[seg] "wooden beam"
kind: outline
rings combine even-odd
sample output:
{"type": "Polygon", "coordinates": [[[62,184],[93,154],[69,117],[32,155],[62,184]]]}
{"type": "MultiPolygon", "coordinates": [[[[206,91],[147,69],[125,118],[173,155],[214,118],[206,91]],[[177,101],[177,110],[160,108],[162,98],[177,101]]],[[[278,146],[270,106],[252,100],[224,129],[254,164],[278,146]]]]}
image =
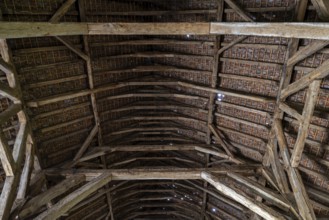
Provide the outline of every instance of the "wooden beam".
{"type": "Polygon", "coordinates": [[[324,21],[328,21],[329,19],[329,4],[327,0],[311,0],[312,3],[315,8],[320,19],[324,21]]]}
{"type": "Polygon", "coordinates": [[[3,83],[0,83],[0,95],[2,95],[2,96],[10,99],[16,103],[19,103],[20,101],[19,95],[16,89],[12,88],[7,85],[3,83]]]}
{"type": "Polygon", "coordinates": [[[263,186],[258,183],[251,180],[250,179],[238,174],[230,172],[228,172],[227,175],[236,181],[246,186],[259,195],[266,200],[269,201],[281,209],[282,209],[286,211],[292,211],[292,212],[295,216],[299,217],[298,213],[296,211],[289,201],[285,199],[280,195],[275,193],[269,189],[263,186]]]}
{"type": "Polygon", "coordinates": [[[233,189],[226,185],[220,182],[219,178],[218,178],[211,174],[206,172],[202,172],[201,177],[212,185],[223,194],[228,197],[236,201],[245,206],[262,217],[268,220],[284,220],[285,218],[280,214],[275,211],[269,207],[253,199],[247,197],[243,195],[236,191],[236,189],[233,189]]]}
{"type": "Polygon", "coordinates": [[[187,163],[189,164],[193,164],[193,165],[197,164],[201,165],[201,163],[199,162],[190,160],[177,157],[172,157],[168,156],[162,157],[153,157],[147,156],[149,157],[134,157],[130,159],[128,159],[118,162],[112,163],[109,165],[106,166],[109,168],[113,168],[117,166],[125,165],[136,161],[143,161],[141,162],[148,161],[163,161],[168,160],[173,161],[175,160],[183,163],[180,164],[186,165],[187,163]]]}
{"type": "Polygon", "coordinates": [[[98,131],[98,125],[95,125],[93,129],[91,131],[86,139],[79,150],[75,156],[73,160],[73,162],[77,162],[82,156],[89,146],[93,138],[94,138],[98,131]]]}
{"type": "Polygon", "coordinates": [[[36,217],[35,219],[38,220],[51,220],[56,219],[58,218],[84,199],[97,190],[102,187],[109,183],[112,179],[111,174],[105,173],[95,178],[86,184],[76,190],[59,201],[54,205],[50,208],[36,217]]]}
{"type": "Polygon", "coordinates": [[[325,23],[265,23],[227,22],[181,23],[59,23],[59,24],[47,22],[0,22],[0,38],[18,38],[31,37],[52,36],[75,35],[185,35],[189,34],[196,35],[222,35],[227,34],[272,37],[301,38],[324,40],[328,40],[329,32],[329,24],[325,23]]]}
{"type": "Polygon", "coordinates": [[[254,18],[253,18],[242,9],[235,1],[231,0],[225,0],[226,3],[240,16],[246,21],[249,22],[253,22],[254,20],[254,18]]]}
{"type": "Polygon", "coordinates": [[[148,23],[150,24],[144,23],[139,23],[138,25],[134,25],[134,23],[120,23],[100,24],[94,23],[92,24],[88,23],[88,34],[93,35],[105,34],[108,35],[152,35],[156,34],[174,35],[209,35],[210,29],[210,23],[203,23],[199,22],[191,23],[186,22],[182,23],[148,23]]]}
{"type": "Polygon", "coordinates": [[[319,40],[321,41],[314,41],[309,44],[298,51],[291,57],[289,59],[287,63],[288,66],[292,66],[303,60],[309,56],[319,51],[325,47],[329,44],[329,41],[325,41],[319,40]]]}
{"type": "Polygon", "coordinates": [[[135,40],[115,41],[111,42],[107,42],[91,43],[91,47],[102,47],[111,46],[130,45],[184,45],[189,46],[187,45],[204,46],[214,46],[214,42],[210,41],[192,40],[180,40],[176,39],[156,38],[148,38],[150,39],[135,40]]]}
{"type": "Polygon", "coordinates": [[[269,159],[271,166],[273,174],[277,182],[281,192],[285,194],[287,194],[290,192],[289,185],[286,175],[283,168],[280,163],[279,156],[277,150],[277,145],[275,141],[276,141],[271,135],[267,145],[267,156],[269,156],[269,159]]]}
{"type": "Polygon", "coordinates": [[[100,71],[101,72],[96,72],[94,73],[98,75],[101,74],[112,74],[125,73],[136,72],[134,73],[143,72],[164,72],[171,71],[188,73],[195,74],[211,74],[211,71],[200,69],[195,69],[183,67],[167,65],[158,64],[155,64],[151,65],[144,65],[129,67],[119,69],[100,71]]]}
{"type": "Polygon", "coordinates": [[[316,102],[317,102],[318,96],[320,89],[321,82],[320,80],[316,80],[311,83],[308,90],[306,97],[305,105],[303,111],[302,118],[303,116],[303,121],[300,126],[298,131],[298,135],[295,143],[293,152],[291,158],[291,166],[294,167],[298,167],[299,164],[301,159],[305,144],[305,141],[308,135],[309,126],[312,118],[316,102]]]}
{"type": "Polygon", "coordinates": [[[63,83],[71,81],[76,81],[81,80],[87,78],[87,76],[83,74],[79,75],[73,76],[62,78],[57,79],[53,80],[45,81],[40,81],[32,83],[25,85],[24,84],[24,88],[30,89],[33,88],[37,88],[45,86],[59,84],[59,83],[63,83]]]}
{"type": "MultiPolygon", "coordinates": [[[[220,89],[210,88],[206,86],[202,85],[195,84],[183,81],[167,81],[165,77],[165,79],[158,78],[160,79],[154,79],[155,81],[135,81],[125,82],[113,83],[96,88],[92,88],[88,90],[84,90],[75,92],[70,92],[65,94],[57,95],[40,99],[35,101],[31,101],[26,104],[30,107],[36,107],[53,103],[65,100],[97,93],[129,86],[154,85],[180,86],[188,88],[195,89],[202,91],[236,97],[256,101],[269,103],[275,101],[270,98],[253,95],[248,95],[234,91],[229,90],[225,89],[220,89]]],[[[142,94],[138,95],[138,93],[127,93],[129,94],[118,95],[105,98],[99,100],[107,100],[121,98],[139,96],[161,96],[161,94],[142,94]]],[[[180,94],[166,94],[166,96],[179,97],[186,97],[197,98],[201,96],[191,96],[180,94]]],[[[169,71],[175,71],[174,69],[169,71]]]]}
{"type": "Polygon", "coordinates": [[[223,147],[225,151],[228,155],[230,157],[234,157],[233,155],[226,144],[222,139],[220,135],[216,130],[216,128],[212,125],[208,125],[208,126],[210,130],[217,138],[220,142],[219,142],[221,147],[223,147]]]}
{"type": "Polygon", "coordinates": [[[41,207],[45,205],[53,199],[59,196],[75,186],[77,186],[85,181],[85,179],[84,175],[73,175],[73,176],[69,178],[64,180],[58,184],[39,195],[31,199],[24,205],[19,213],[16,217],[20,219],[24,219],[31,215],[32,215],[38,211],[41,207]]]}
{"type": "Polygon", "coordinates": [[[39,23],[30,23],[24,22],[16,23],[15,25],[11,22],[0,22],[0,38],[22,38],[27,37],[56,36],[79,35],[84,35],[88,34],[88,25],[85,23],[51,23],[47,22],[39,23]],[[7,35],[2,33],[7,32],[7,35]]]}
{"type": "Polygon", "coordinates": [[[280,148],[280,152],[288,175],[289,181],[293,191],[296,203],[298,207],[299,213],[304,219],[309,220],[314,220],[316,219],[312,205],[310,201],[302,179],[297,169],[291,166],[290,161],[290,154],[285,136],[283,130],[282,125],[282,121],[279,119],[274,119],[274,126],[275,132],[278,142],[280,148]]]}
{"type": "Polygon", "coordinates": [[[112,55],[104,57],[101,57],[96,61],[101,60],[115,59],[124,58],[176,58],[195,59],[205,59],[212,60],[213,58],[212,56],[204,55],[189,54],[185,53],[171,52],[151,51],[144,51],[142,52],[137,52],[125,54],[112,55]]]}
{"type": "Polygon", "coordinates": [[[16,200],[23,200],[26,198],[26,194],[29,184],[31,176],[33,164],[34,164],[34,156],[35,156],[32,139],[30,135],[28,135],[26,143],[25,162],[21,176],[21,179],[19,184],[19,188],[17,193],[16,200]]]}
{"type": "Polygon", "coordinates": [[[137,127],[124,129],[117,131],[108,133],[108,134],[104,136],[105,138],[109,136],[118,135],[123,134],[136,132],[149,133],[158,133],[158,134],[162,133],[173,132],[171,131],[177,132],[180,130],[190,131],[197,135],[201,135],[205,136],[205,133],[197,130],[191,129],[187,127],[174,127],[176,126],[168,127],[164,127],[161,126],[157,127],[137,127]]]}
{"type": "Polygon", "coordinates": [[[267,23],[255,22],[251,23],[241,22],[242,23],[234,22],[221,22],[223,23],[215,22],[210,22],[210,34],[214,35],[221,34],[244,35],[254,36],[273,37],[296,38],[316,39],[321,40],[329,40],[329,23],[297,23],[293,22],[289,23],[267,23]]]}
{"type": "Polygon", "coordinates": [[[245,212],[246,210],[245,208],[238,203],[233,200],[226,198],[228,197],[223,196],[220,194],[216,192],[205,188],[197,184],[196,184],[189,180],[185,180],[185,181],[193,186],[198,189],[206,192],[213,197],[231,206],[239,211],[245,212]]]}
{"type": "MultiPolygon", "coordinates": [[[[232,74],[228,74],[220,73],[218,74],[221,78],[237,80],[241,81],[240,80],[252,82],[265,84],[269,84],[274,86],[278,86],[278,82],[276,81],[271,80],[267,79],[256,78],[248,76],[244,76],[232,74]]],[[[223,47],[222,49],[227,49],[223,47]]]]}
{"type": "Polygon", "coordinates": [[[0,135],[0,157],[2,166],[6,174],[6,176],[14,176],[16,165],[11,151],[8,145],[7,141],[4,136],[3,132],[1,130],[0,135]]]}
{"type": "Polygon", "coordinates": [[[26,123],[22,122],[21,121],[20,126],[14,145],[13,153],[13,157],[15,164],[17,164],[14,176],[7,177],[2,191],[1,193],[0,202],[1,200],[0,207],[0,219],[8,219],[12,206],[16,197],[17,192],[20,179],[20,175],[22,166],[23,156],[25,152],[26,140],[27,134],[26,123]]]}
{"type": "MultiPolygon", "coordinates": [[[[88,40],[88,38],[85,34],[82,38],[83,38],[83,44],[85,52],[89,59],[86,60],[86,65],[88,80],[89,87],[90,89],[94,89],[94,77],[92,64],[90,48],[88,40]]],[[[93,111],[95,123],[95,127],[97,126],[98,135],[97,140],[98,138],[98,143],[101,147],[103,144],[103,136],[102,129],[100,125],[101,122],[97,105],[96,97],[95,93],[91,93],[90,96],[93,111]]],[[[87,21],[86,16],[86,12],[85,1],[81,0],[78,1],[79,13],[80,21],[83,22],[87,21]]],[[[109,191],[106,195],[109,211],[109,215],[111,216],[111,220],[114,220],[114,218],[112,210],[112,205],[110,192],[109,191]]],[[[101,156],[101,160],[104,170],[107,166],[106,160],[105,156],[101,156]]],[[[106,188],[109,188],[108,184],[106,184],[106,188]]],[[[81,153],[83,149],[84,150],[82,147],[81,153]]]]}
{"type": "Polygon", "coordinates": [[[193,150],[203,153],[207,153],[211,155],[226,159],[230,159],[230,161],[232,161],[238,164],[240,163],[239,161],[233,158],[231,158],[224,153],[213,149],[208,146],[212,146],[210,145],[194,144],[182,144],[178,145],[127,145],[102,147],[98,147],[94,148],[91,152],[80,159],[79,162],[87,161],[88,160],[104,155],[115,152],[141,152],[145,151],[145,152],[168,151],[195,151],[193,150]]]}
{"type": "MultiPolygon", "coordinates": [[[[86,61],[88,61],[90,59],[88,55],[83,52],[78,48],[70,42],[67,40],[61,37],[57,36],[55,36],[55,38],[65,45],[68,48],[80,57],[86,61]]],[[[77,0],[73,0],[75,1],[77,0]]]]}
{"type": "Polygon", "coordinates": [[[9,106],[9,108],[0,113],[0,124],[3,124],[8,121],[11,117],[16,116],[18,112],[20,112],[22,109],[22,105],[20,104],[13,104],[9,106]]]}
{"type": "Polygon", "coordinates": [[[14,72],[14,68],[2,58],[1,57],[0,55],[0,70],[4,72],[6,74],[13,74],[14,72]]]}
{"type": "Polygon", "coordinates": [[[44,128],[40,128],[42,129],[38,130],[42,133],[50,132],[51,131],[65,127],[71,125],[75,124],[80,123],[87,120],[91,119],[94,117],[91,115],[87,115],[89,116],[86,116],[82,118],[78,118],[71,121],[69,121],[58,124],[48,127],[44,128]]]}
{"type": "MultiPolygon", "coordinates": [[[[213,65],[210,84],[211,88],[216,88],[216,87],[218,83],[218,79],[219,59],[220,53],[219,53],[221,41],[221,36],[217,36],[215,39],[215,43],[214,44],[215,48],[213,58],[213,65]]],[[[209,98],[208,107],[207,128],[207,132],[205,138],[206,138],[205,142],[208,144],[211,144],[212,138],[212,133],[208,125],[212,125],[214,121],[215,102],[217,94],[215,93],[210,93],[209,98]]],[[[208,202],[207,201],[208,195],[206,191],[203,192],[202,208],[200,211],[200,215],[203,215],[202,216],[201,220],[208,219],[206,213],[205,215],[208,202]]],[[[217,12],[216,21],[222,21],[223,17],[224,9],[224,1],[222,0],[218,0],[217,3],[218,4],[217,8],[217,12]]],[[[205,153],[206,158],[204,167],[206,168],[209,167],[210,159],[210,155],[207,153],[205,153]]],[[[203,185],[205,189],[206,188],[208,187],[208,182],[204,181],[203,185]]]]}
{"type": "MultiPolygon", "coordinates": [[[[17,112],[18,121],[20,126],[14,143],[12,154],[13,159],[16,165],[16,169],[14,175],[6,178],[1,194],[0,202],[0,219],[8,219],[14,203],[16,196],[19,184],[21,177],[21,170],[24,164],[22,164],[25,151],[27,135],[31,129],[29,124],[27,124],[27,119],[26,112],[22,109],[17,112]]],[[[8,71],[5,70],[8,83],[10,88],[15,90],[15,94],[17,94],[18,100],[14,100],[15,104],[22,103],[20,99],[22,95],[21,87],[20,86],[17,72],[13,62],[10,49],[5,39],[0,39],[0,52],[2,57],[5,64],[2,63],[2,66],[5,66],[8,71]],[[10,66],[10,68],[7,67],[10,66]]],[[[0,11],[0,20],[2,20],[1,13],[0,11]]]]}
{"type": "Polygon", "coordinates": [[[300,123],[302,123],[304,119],[302,115],[296,110],[289,106],[285,103],[284,102],[280,102],[279,107],[281,110],[292,116],[297,119],[300,123]]]}
{"type": "Polygon", "coordinates": [[[329,75],[329,61],[326,61],[323,63],[317,68],[313,71],[309,73],[292,83],[284,89],[282,90],[280,99],[282,100],[295,93],[305,88],[311,84],[314,80],[320,80],[324,78],[329,75]]]}
{"type": "Polygon", "coordinates": [[[54,23],[55,23],[59,22],[62,17],[66,14],[70,7],[74,4],[76,0],[66,0],[63,5],[59,8],[49,21],[49,22],[54,23]]]}
{"type": "Polygon", "coordinates": [[[175,179],[180,180],[186,180],[201,179],[201,172],[204,171],[211,172],[219,174],[226,174],[228,171],[242,173],[250,172],[254,172],[260,166],[248,165],[235,165],[228,168],[224,167],[208,168],[184,168],[152,169],[98,169],[94,170],[88,169],[58,169],[54,168],[45,170],[45,174],[49,176],[59,176],[57,175],[66,176],[70,176],[78,174],[82,174],[86,176],[86,180],[89,181],[104,174],[112,174],[112,180],[155,180],[159,179],[164,180],[171,180],[175,179]]]}
{"type": "MultiPolygon", "coordinates": [[[[272,170],[275,178],[278,184],[278,186],[282,194],[286,194],[291,192],[291,191],[288,185],[288,181],[283,168],[279,162],[278,153],[277,140],[275,134],[275,128],[273,124],[270,131],[270,137],[268,141],[267,147],[268,147],[267,151],[263,158],[263,165],[266,167],[272,166],[272,170]]],[[[283,89],[287,87],[290,83],[294,70],[294,66],[288,66],[287,63],[290,57],[291,57],[297,52],[299,44],[299,39],[294,38],[289,40],[289,42],[285,59],[285,64],[283,67],[282,76],[280,80],[279,90],[277,95],[277,99],[276,108],[273,117],[275,120],[276,118],[283,119],[284,113],[279,109],[280,101],[285,101],[280,99],[283,89]]],[[[308,3],[308,0],[301,0],[297,2],[297,3],[294,9],[294,20],[300,22],[304,21],[308,3]]]]}

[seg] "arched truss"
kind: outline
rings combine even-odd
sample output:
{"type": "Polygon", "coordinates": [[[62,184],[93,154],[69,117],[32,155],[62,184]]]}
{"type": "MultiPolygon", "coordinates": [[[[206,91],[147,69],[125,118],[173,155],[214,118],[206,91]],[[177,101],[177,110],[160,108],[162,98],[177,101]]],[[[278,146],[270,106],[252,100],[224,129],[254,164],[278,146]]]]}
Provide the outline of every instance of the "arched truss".
{"type": "MultiPolygon", "coordinates": [[[[309,145],[319,152],[329,150],[328,145],[310,137],[309,128],[326,136],[327,129],[311,120],[313,116],[327,120],[325,111],[316,107],[317,97],[321,95],[321,82],[328,74],[328,62],[323,55],[320,62],[314,57],[312,67],[299,64],[315,54],[325,54],[328,43],[329,28],[327,23],[258,23],[254,21],[267,21],[272,12],[291,13],[291,21],[304,22],[305,12],[314,10],[306,0],[300,0],[283,7],[251,8],[230,0],[216,0],[209,9],[174,10],[171,5],[150,0],[133,3],[138,11],[116,12],[96,12],[83,0],[65,0],[55,12],[44,9],[43,13],[20,11],[6,4],[0,24],[0,73],[4,78],[0,85],[1,100],[8,104],[0,114],[0,122],[4,130],[0,134],[0,158],[6,178],[2,187],[0,210],[1,219],[128,219],[203,219],[303,219],[308,220],[328,217],[322,213],[329,213],[328,193],[308,179],[328,180],[322,170],[329,165],[327,159],[304,149],[309,145]],[[259,53],[256,57],[234,55],[234,48],[270,49],[272,55],[267,58],[259,53]],[[25,47],[25,37],[49,37],[56,42],[39,48],[25,47]],[[168,23],[165,16],[178,14],[204,22],[168,23]],[[250,65],[250,70],[274,72],[273,78],[241,73],[250,65]],[[30,22],[24,23],[11,21],[21,19],[27,14],[37,14],[43,23],[30,22]],[[39,57],[45,60],[28,67],[29,55],[47,52],[39,57]],[[293,103],[289,97],[306,89],[304,102],[293,103]],[[124,23],[102,22],[103,17],[122,16],[124,23]],[[161,22],[126,22],[149,16],[161,22]],[[124,52],[107,54],[106,48],[118,47],[124,52]],[[110,40],[112,35],[135,35],[135,38],[117,38],[110,40]],[[80,75],[61,76],[65,68],[80,75]],[[224,17],[228,22],[237,17],[244,23],[222,22],[224,17]],[[8,44],[6,38],[23,38],[21,45],[18,39],[8,44]],[[279,45],[269,41],[269,37],[281,39],[279,45]],[[73,16],[76,22],[60,23],[61,19],[70,20],[73,16]],[[251,84],[264,85],[264,93],[251,84]],[[45,74],[40,81],[33,79],[41,72],[45,74]],[[279,51],[277,60],[272,59],[273,51],[279,51]],[[67,35],[82,35],[79,40],[73,36],[69,41],[67,35]],[[61,55],[72,58],[62,62],[61,55]],[[98,23],[89,22],[99,15],[98,23]],[[316,165],[310,168],[304,160],[316,165]],[[5,129],[7,121],[14,125],[5,129]],[[293,78],[295,72],[304,76],[293,78]],[[314,40],[307,43],[299,39],[314,40]],[[210,18],[201,18],[205,13],[210,18]],[[279,78],[275,78],[279,68],[279,78]],[[51,58],[58,62],[50,63],[51,58]],[[46,21],[42,16],[49,16],[46,21]],[[155,10],[144,10],[149,7],[155,10]],[[98,39],[92,35],[100,35],[98,39]]],[[[311,0],[321,19],[325,19],[327,8],[322,0],[311,0]]],[[[134,1],[112,1],[124,8],[134,1]]]]}

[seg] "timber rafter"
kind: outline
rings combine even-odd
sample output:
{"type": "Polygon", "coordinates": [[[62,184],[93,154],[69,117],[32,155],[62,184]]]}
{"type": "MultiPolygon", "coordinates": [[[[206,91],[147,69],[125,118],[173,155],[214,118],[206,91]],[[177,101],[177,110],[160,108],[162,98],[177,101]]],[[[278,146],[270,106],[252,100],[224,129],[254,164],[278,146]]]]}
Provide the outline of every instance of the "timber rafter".
{"type": "Polygon", "coordinates": [[[297,0],[293,6],[289,0],[286,6],[251,7],[244,1],[214,0],[210,7],[186,5],[182,2],[175,4],[146,0],[126,2],[112,0],[111,7],[123,7],[118,11],[97,6],[97,13],[93,4],[82,0],[65,0],[42,12],[38,9],[21,10],[4,5],[6,21],[0,23],[0,38],[11,38],[10,44],[14,49],[12,58],[6,41],[0,40],[0,72],[8,79],[0,82],[0,93],[11,105],[0,114],[1,126],[18,118],[19,122],[0,132],[0,157],[6,177],[1,196],[0,214],[1,218],[68,219],[197,219],[207,220],[216,219],[296,219],[311,220],[323,217],[329,211],[327,193],[319,182],[328,180],[323,171],[329,164],[325,155],[329,148],[323,139],[328,134],[324,122],[328,117],[323,100],[327,95],[325,91],[328,63],[326,59],[329,31],[328,23],[304,22],[306,10],[313,18],[316,12],[323,20],[326,8],[322,1],[312,0],[313,6],[306,0],[297,0]],[[22,22],[20,16],[37,16],[49,22],[22,22]],[[7,141],[6,136],[16,130],[15,140],[7,141]],[[37,161],[42,152],[42,170],[37,161]],[[176,14],[181,22],[167,22],[176,19],[176,14]],[[270,22],[293,20],[294,22],[270,22]],[[281,13],[287,15],[280,19],[281,13]],[[39,144],[37,149],[34,140],[39,144]]]}

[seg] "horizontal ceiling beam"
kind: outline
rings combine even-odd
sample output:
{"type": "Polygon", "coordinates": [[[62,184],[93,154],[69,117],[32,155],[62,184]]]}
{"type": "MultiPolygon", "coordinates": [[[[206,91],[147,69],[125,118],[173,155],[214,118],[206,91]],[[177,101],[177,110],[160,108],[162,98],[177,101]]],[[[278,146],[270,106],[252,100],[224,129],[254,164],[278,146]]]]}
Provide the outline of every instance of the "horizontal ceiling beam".
{"type": "Polygon", "coordinates": [[[177,180],[196,179],[202,179],[200,174],[204,171],[220,174],[225,174],[229,171],[233,172],[244,173],[248,170],[250,171],[254,170],[258,168],[258,166],[248,165],[233,165],[228,168],[224,167],[208,168],[179,168],[157,169],[151,169],[147,168],[141,169],[58,169],[54,168],[45,170],[45,174],[49,176],[70,176],[74,175],[81,174],[86,176],[86,180],[89,181],[102,175],[103,174],[111,174],[113,180],[157,180],[173,179],[177,180]]]}
{"type": "Polygon", "coordinates": [[[180,145],[121,145],[105,147],[98,147],[93,149],[92,153],[89,154],[84,157],[81,158],[80,161],[81,162],[95,158],[104,155],[115,152],[148,152],[169,151],[197,151],[203,153],[205,153],[222,158],[231,160],[233,162],[238,164],[241,162],[240,161],[229,156],[224,153],[213,149],[209,147],[212,145],[196,144],[182,144],[180,145]]]}
{"type": "Polygon", "coordinates": [[[250,23],[244,22],[221,22],[169,23],[75,23],[67,22],[63,23],[35,22],[0,22],[0,38],[18,38],[31,37],[52,36],[75,35],[188,35],[224,35],[226,34],[239,35],[260,36],[275,37],[300,38],[329,40],[329,24],[316,22],[310,23],[260,23],[254,22],[250,23]]]}

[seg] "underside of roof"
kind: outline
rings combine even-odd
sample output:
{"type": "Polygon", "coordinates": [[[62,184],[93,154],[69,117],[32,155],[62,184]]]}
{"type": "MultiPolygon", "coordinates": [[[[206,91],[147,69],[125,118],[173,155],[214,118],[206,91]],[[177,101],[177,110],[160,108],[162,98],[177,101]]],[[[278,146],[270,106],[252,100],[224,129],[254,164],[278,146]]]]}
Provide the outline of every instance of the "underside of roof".
{"type": "Polygon", "coordinates": [[[200,220],[235,219],[329,219],[329,97],[327,76],[329,72],[329,37],[322,37],[320,31],[313,33],[307,26],[326,24],[322,21],[329,19],[329,6],[325,0],[145,0],[2,0],[0,5],[0,120],[1,196],[0,213],[1,219],[73,219],[149,220],[194,219],[200,220]],[[238,26],[256,25],[264,21],[268,26],[240,36],[238,26]],[[305,27],[295,29],[301,34],[296,36],[293,22],[304,22],[305,27]],[[230,34],[224,34],[225,24],[229,24],[230,34]],[[290,32],[280,21],[293,26],[290,32]],[[87,24],[89,32],[85,32],[80,24],[87,24]],[[104,34],[104,30],[115,34],[104,34]]]}

